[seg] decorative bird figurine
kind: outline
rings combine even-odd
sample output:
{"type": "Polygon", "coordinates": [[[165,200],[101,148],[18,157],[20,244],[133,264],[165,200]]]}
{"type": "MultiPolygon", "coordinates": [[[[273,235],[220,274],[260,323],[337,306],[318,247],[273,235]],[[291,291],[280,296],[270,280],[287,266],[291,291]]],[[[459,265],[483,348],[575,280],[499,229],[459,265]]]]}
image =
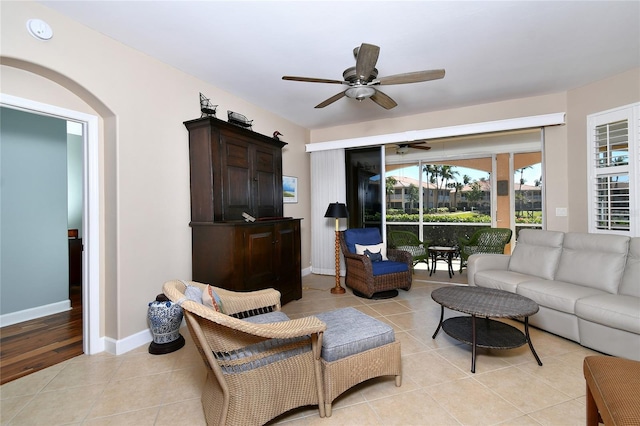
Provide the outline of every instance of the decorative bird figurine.
{"type": "Polygon", "coordinates": [[[273,138],[277,140],[280,140],[279,136],[284,136],[284,135],[280,133],[280,132],[276,130],[273,134],[273,138]]]}

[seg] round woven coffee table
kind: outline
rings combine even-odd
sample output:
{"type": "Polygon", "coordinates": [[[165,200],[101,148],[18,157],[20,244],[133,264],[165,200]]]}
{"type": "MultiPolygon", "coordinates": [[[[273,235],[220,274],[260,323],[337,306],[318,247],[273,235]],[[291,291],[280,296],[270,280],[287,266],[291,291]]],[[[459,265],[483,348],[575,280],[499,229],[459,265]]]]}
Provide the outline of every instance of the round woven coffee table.
{"type": "Polygon", "coordinates": [[[431,293],[432,299],[441,305],[441,315],[439,324],[432,338],[436,337],[440,329],[456,340],[472,345],[472,355],[471,372],[475,373],[476,347],[495,349],[510,349],[519,347],[527,343],[538,364],[542,366],[540,359],[535,351],[529,335],[528,317],[539,311],[538,304],[529,298],[510,292],[496,289],[470,286],[449,286],[436,289],[431,293]],[[517,328],[505,323],[488,318],[524,318],[524,333],[517,328]],[[444,321],[444,307],[471,315],[450,318],[444,321]]]}

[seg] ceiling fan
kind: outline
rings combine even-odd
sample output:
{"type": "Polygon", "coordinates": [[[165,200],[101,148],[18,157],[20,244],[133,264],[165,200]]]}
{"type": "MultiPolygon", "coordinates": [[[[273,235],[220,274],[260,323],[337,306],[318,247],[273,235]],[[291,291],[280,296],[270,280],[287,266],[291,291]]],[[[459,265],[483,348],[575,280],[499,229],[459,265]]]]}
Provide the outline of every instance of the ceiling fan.
{"type": "Polygon", "coordinates": [[[396,153],[401,155],[407,153],[411,148],[416,149],[423,150],[427,151],[431,149],[431,146],[426,145],[427,140],[418,140],[420,141],[407,142],[399,143],[395,144],[397,148],[396,149],[396,153]]]}
{"type": "Polygon", "coordinates": [[[397,104],[393,99],[373,86],[414,83],[440,79],[444,77],[445,69],[437,69],[398,74],[385,77],[378,78],[378,71],[375,67],[379,55],[380,47],[370,44],[364,43],[354,49],[353,53],[356,60],[356,66],[347,68],[343,73],[343,80],[288,76],[282,76],[283,80],[319,83],[340,84],[349,86],[347,89],[333,96],[318,104],[315,108],[323,108],[346,96],[360,101],[369,98],[382,107],[386,109],[394,108],[397,104]]]}

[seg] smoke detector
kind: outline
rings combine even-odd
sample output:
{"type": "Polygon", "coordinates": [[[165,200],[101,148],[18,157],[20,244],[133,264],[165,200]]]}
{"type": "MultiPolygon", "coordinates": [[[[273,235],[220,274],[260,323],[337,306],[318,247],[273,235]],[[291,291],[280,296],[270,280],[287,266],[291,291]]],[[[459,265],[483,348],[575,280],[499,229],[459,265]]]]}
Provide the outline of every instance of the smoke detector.
{"type": "Polygon", "coordinates": [[[44,21],[39,19],[29,19],[26,24],[28,30],[31,35],[36,38],[40,40],[48,40],[52,38],[53,34],[52,28],[44,21]]]}

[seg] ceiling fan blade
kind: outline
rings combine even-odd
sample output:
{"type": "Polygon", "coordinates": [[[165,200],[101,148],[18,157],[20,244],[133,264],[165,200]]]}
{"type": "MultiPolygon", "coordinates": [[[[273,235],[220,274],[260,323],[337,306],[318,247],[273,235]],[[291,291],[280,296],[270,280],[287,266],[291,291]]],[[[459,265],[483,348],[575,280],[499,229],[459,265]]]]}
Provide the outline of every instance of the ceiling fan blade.
{"type": "Polygon", "coordinates": [[[371,44],[363,43],[358,50],[356,64],[356,77],[365,83],[369,79],[374,69],[378,59],[380,48],[377,46],[371,44]]]}
{"type": "Polygon", "coordinates": [[[347,84],[343,81],[339,80],[328,79],[314,78],[305,77],[289,76],[283,76],[282,79],[284,80],[295,81],[308,82],[319,83],[342,84],[347,84]]]}
{"type": "Polygon", "coordinates": [[[398,105],[397,104],[392,98],[382,92],[378,90],[376,90],[376,92],[369,98],[382,107],[388,110],[393,108],[398,105]]]}
{"type": "Polygon", "coordinates": [[[430,146],[416,145],[409,144],[410,147],[416,149],[424,150],[427,151],[431,149],[431,147],[430,146]]]}
{"type": "Polygon", "coordinates": [[[323,108],[340,99],[345,96],[345,92],[343,91],[331,97],[314,107],[316,108],[323,108]]]}
{"type": "Polygon", "coordinates": [[[442,79],[445,75],[445,69],[438,69],[436,70],[430,70],[399,74],[379,78],[376,80],[377,84],[383,85],[402,84],[421,82],[439,79],[442,79]]]}

